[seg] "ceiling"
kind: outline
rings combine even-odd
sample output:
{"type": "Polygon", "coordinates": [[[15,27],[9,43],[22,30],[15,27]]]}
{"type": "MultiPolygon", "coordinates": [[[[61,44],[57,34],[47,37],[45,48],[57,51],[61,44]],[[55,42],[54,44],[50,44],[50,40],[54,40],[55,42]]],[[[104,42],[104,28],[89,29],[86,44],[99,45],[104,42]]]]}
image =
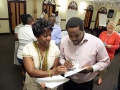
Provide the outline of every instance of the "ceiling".
{"type": "Polygon", "coordinates": [[[120,2],[120,0],[73,0],[75,1],[84,2],[82,1],[87,2],[120,2]]]}
{"type": "Polygon", "coordinates": [[[83,2],[95,4],[99,6],[101,5],[104,6],[117,9],[120,9],[120,0],[75,0],[73,1],[79,2],[83,2]]]}

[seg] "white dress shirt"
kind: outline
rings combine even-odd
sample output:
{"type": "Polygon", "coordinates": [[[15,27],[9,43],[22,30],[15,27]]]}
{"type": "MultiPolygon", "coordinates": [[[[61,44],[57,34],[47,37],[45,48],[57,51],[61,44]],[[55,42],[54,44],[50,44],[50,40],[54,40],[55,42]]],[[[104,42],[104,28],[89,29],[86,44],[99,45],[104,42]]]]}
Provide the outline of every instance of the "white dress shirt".
{"type": "Polygon", "coordinates": [[[36,41],[37,40],[33,33],[31,25],[24,25],[24,26],[20,28],[18,32],[18,36],[19,46],[17,56],[18,58],[22,59],[22,51],[25,45],[33,41],[36,41]]]}
{"type": "Polygon", "coordinates": [[[96,76],[96,72],[99,71],[104,70],[110,63],[110,59],[104,45],[100,39],[90,34],[85,33],[85,34],[82,41],[77,45],[74,45],[71,40],[70,40],[68,36],[62,39],[61,41],[60,52],[61,52],[60,55],[60,63],[63,64],[64,64],[65,60],[72,60],[73,62],[77,62],[79,64],[79,68],[80,68],[85,65],[89,65],[93,67],[93,72],[87,73],[89,74],[78,73],[74,75],[73,74],[70,78],[75,82],[78,83],[82,83],[87,82],[91,80],[96,76]]]}

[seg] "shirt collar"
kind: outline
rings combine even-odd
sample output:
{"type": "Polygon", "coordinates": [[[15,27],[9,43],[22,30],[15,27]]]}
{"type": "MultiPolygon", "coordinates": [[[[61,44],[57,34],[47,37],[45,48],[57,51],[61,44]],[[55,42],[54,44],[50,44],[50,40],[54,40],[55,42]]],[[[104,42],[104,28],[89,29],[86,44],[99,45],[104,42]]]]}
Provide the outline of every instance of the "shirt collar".
{"type": "MultiPolygon", "coordinates": [[[[87,41],[88,41],[87,33],[84,31],[84,36],[82,40],[78,45],[78,46],[86,42],[87,41]]],[[[69,37],[69,42],[72,43],[73,43],[70,39],[69,37]]]]}
{"type": "Polygon", "coordinates": [[[33,26],[27,24],[23,26],[31,27],[33,26]]]}

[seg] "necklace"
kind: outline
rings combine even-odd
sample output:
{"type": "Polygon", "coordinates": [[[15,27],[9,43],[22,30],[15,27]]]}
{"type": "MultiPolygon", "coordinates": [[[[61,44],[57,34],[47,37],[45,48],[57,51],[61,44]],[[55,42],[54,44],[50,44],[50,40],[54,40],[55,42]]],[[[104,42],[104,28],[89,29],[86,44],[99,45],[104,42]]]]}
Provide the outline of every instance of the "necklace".
{"type": "Polygon", "coordinates": [[[49,46],[46,48],[44,54],[43,52],[43,57],[41,51],[39,48],[38,42],[36,41],[34,41],[34,45],[36,49],[36,51],[38,52],[39,60],[40,65],[39,63],[40,66],[39,69],[45,71],[49,70],[48,69],[48,64],[47,57],[49,49],[49,46]]]}
{"type": "Polygon", "coordinates": [[[38,46],[38,51],[40,63],[40,65],[39,69],[42,70],[42,65],[44,61],[45,58],[46,48],[44,54],[43,52],[43,57],[41,52],[38,46]]]}

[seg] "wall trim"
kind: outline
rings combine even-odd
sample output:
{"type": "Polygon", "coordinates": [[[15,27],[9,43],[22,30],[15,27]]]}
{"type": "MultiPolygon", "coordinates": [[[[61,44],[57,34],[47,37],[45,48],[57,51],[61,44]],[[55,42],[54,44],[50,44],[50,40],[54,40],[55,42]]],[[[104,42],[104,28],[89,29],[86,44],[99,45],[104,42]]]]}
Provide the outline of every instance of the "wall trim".
{"type": "Polygon", "coordinates": [[[9,18],[0,18],[0,20],[9,20],[9,18]]]}
{"type": "Polygon", "coordinates": [[[0,35],[8,35],[12,33],[10,33],[0,33],[0,35]]]}
{"type": "Polygon", "coordinates": [[[61,21],[66,21],[66,19],[61,19],[61,21]]]}

